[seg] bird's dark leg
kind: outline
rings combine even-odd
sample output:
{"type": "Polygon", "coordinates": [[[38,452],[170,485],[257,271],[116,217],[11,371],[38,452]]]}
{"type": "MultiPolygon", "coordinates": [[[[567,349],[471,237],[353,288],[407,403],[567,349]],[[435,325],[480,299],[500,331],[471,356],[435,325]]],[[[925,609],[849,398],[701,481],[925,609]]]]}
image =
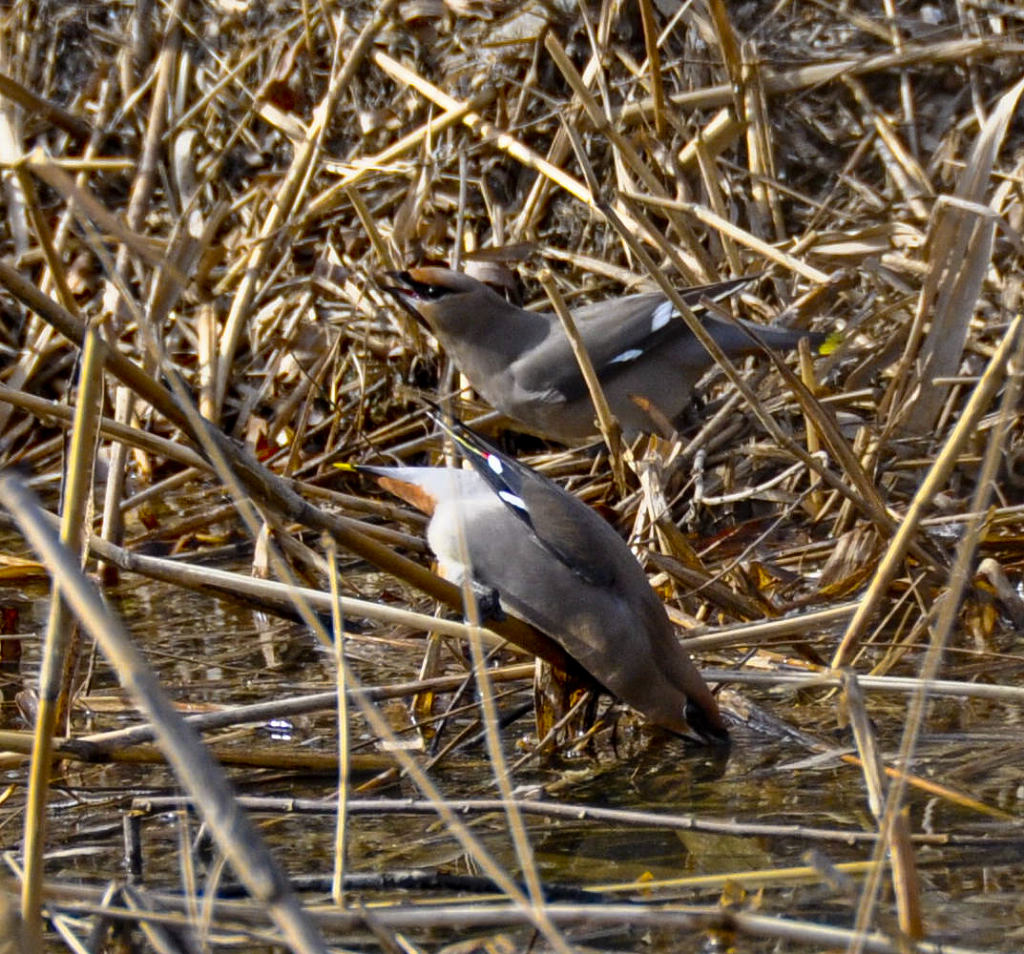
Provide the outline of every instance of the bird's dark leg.
{"type": "Polygon", "coordinates": [[[703,397],[695,391],[691,393],[689,403],[683,408],[672,422],[678,433],[685,433],[699,428],[705,419],[707,412],[707,404],[703,397]]]}
{"type": "Polygon", "coordinates": [[[497,590],[483,583],[474,580],[470,585],[476,602],[481,622],[491,621],[500,622],[506,619],[506,615],[501,607],[500,596],[497,590]]]}

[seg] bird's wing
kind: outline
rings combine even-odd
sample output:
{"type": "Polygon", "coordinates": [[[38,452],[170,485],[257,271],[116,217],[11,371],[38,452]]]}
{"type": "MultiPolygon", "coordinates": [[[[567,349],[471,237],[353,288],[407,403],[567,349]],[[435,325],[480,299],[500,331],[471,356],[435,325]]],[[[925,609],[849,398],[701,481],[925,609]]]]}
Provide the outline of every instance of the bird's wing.
{"type": "Polygon", "coordinates": [[[474,469],[510,511],[530,529],[540,545],[584,581],[594,586],[609,586],[616,575],[614,561],[609,558],[609,547],[625,546],[612,527],[589,507],[548,479],[498,451],[469,429],[456,422],[449,422],[436,412],[431,415],[453,438],[474,469]]]}
{"type": "MultiPolygon", "coordinates": [[[[669,348],[694,337],[671,303],[663,294],[655,292],[628,296],[617,301],[614,308],[604,301],[574,311],[574,319],[596,372],[604,380],[610,380],[650,353],[669,348]]],[[[542,394],[550,401],[572,401],[584,396],[586,389],[567,338],[561,333],[551,333],[545,341],[525,354],[516,364],[516,378],[526,391],[542,394]]],[[[703,299],[721,300],[749,282],[755,275],[682,290],[681,294],[685,303],[700,312],[699,304],[703,299]]]]}

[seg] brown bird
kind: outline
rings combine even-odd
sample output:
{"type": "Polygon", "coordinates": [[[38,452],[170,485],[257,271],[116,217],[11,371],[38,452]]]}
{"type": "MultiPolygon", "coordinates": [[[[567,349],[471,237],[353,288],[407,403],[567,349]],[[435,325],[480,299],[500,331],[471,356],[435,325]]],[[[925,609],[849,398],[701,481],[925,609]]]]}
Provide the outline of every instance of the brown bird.
{"type": "Polygon", "coordinates": [[[485,607],[503,609],[533,625],[558,643],[605,688],[662,727],[699,741],[721,743],[728,740],[726,725],[705,682],[677,640],[664,607],[630,549],[612,527],[592,509],[548,479],[496,450],[467,428],[439,421],[452,435],[474,469],[359,466],[354,468],[378,477],[383,485],[431,516],[426,537],[446,576],[458,584],[468,577],[485,607]]]}
{"type": "MultiPolygon", "coordinates": [[[[516,308],[484,284],[464,274],[435,266],[386,273],[394,284],[382,285],[404,308],[427,325],[480,395],[498,410],[544,437],[570,440],[596,435],[595,413],[585,383],[558,316],[516,308]]],[[[652,419],[633,398],[648,399],[670,422],[686,410],[698,379],[713,366],[713,360],[664,295],[654,291],[606,300],[573,311],[574,320],[602,385],[607,400],[627,439],[652,429],[652,419]]],[[[742,322],[730,323],[698,309],[701,299],[722,299],[749,281],[746,277],[685,290],[682,298],[697,311],[710,334],[730,358],[755,353],[761,348],[743,328],[750,327],[770,348],[791,349],[805,336],[817,348],[828,336],[742,322]]]]}

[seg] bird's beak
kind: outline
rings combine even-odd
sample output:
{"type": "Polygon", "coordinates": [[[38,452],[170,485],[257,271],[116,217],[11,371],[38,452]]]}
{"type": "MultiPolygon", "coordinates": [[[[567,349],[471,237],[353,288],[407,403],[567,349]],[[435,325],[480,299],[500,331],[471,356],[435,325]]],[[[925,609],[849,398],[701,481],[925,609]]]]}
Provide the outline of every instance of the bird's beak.
{"type": "Polygon", "coordinates": [[[404,296],[416,294],[411,276],[408,271],[389,270],[384,272],[376,280],[378,287],[399,299],[404,296]]]}
{"type": "Polygon", "coordinates": [[[391,295],[406,312],[419,322],[426,323],[415,304],[420,298],[416,288],[417,283],[408,271],[400,271],[388,270],[375,280],[381,290],[391,295]]]}
{"type": "Polygon", "coordinates": [[[690,737],[703,744],[714,746],[727,746],[731,743],[728,731],[711,723],[701,708],[697,704],[688,703],[685,715],[691,733],[690,737]]]}

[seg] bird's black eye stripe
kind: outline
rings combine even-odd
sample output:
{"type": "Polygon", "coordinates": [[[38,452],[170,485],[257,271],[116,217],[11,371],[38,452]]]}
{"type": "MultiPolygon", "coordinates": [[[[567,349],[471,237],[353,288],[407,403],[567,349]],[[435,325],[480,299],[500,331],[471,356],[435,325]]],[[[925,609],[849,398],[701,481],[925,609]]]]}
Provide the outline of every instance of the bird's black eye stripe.
{"type": "Polygon", "coordinates": [[[421,282],[414,279],[406,272],[402,277],[405,283],[418,299],[425,300],[436,301],[452,293],[452,289],[444,285],[421,282]]]}

